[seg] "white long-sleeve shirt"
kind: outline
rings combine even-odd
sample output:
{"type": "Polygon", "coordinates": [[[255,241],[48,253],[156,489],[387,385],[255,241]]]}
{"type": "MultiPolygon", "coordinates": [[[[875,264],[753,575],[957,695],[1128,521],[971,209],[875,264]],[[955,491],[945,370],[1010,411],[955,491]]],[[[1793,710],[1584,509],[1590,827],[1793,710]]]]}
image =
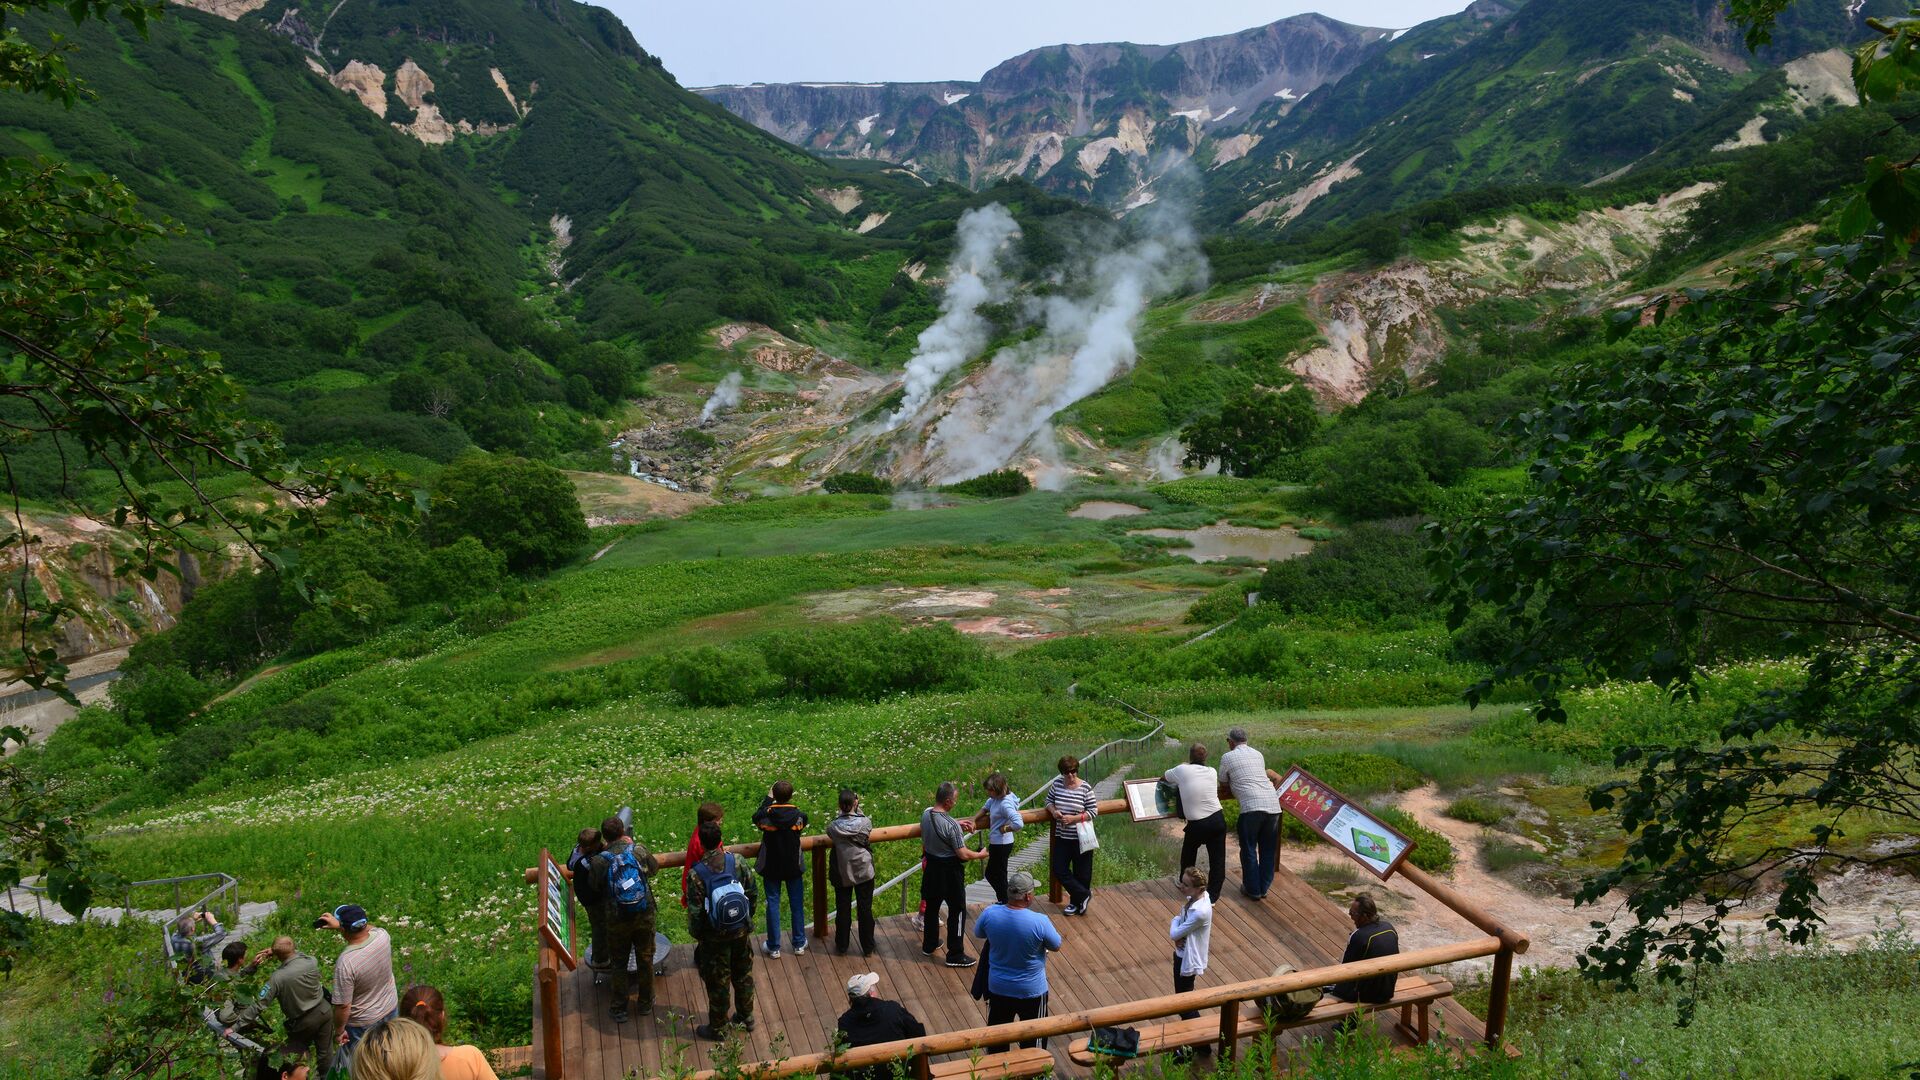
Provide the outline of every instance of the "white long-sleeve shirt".
{"type": "Polygon", "coordinates": [[[1174,916],[1170,923],[1169,935],[1181,964],[1180,971],[1183,976],[1196,976],[1205,972],[1208,964],[1212,918],[1212,902],[1204,892],[1174,916]]]}

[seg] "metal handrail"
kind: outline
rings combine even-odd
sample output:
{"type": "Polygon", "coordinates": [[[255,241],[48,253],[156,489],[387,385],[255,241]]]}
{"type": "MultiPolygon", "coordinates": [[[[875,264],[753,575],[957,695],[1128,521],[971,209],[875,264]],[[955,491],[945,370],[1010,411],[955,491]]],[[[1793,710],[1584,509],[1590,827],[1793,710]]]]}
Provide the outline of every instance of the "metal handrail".
{"type": "MultiPolygon", "coordinates": [[[[1114,739],[1097,747],[1080,758],[1083,764],[1094,759],[1111,748],[1123,744],[1140,744],[1163,733],[1165,728],[1165,721],[1144,712],[1117,698],[1108,696],[1108,700],[1131,712],[1154,722],[1154,728],[1140,737],[1114,739]]],[[[901,888],[900,913],[905,914],[907,899],[904,883],[922,869],[922,864],[917,862],[890,880],[876,887],[874,891],[875,898],[893,888],[901,888]]],[[[1035,799],[1041,797],[1051,786],[1054,780],[1050,780],[1017,803],[1017,808],[1024,808],[1035,799]]],[[[828,922],[837,916],[837,911],[828,913],[828,922]]]]}
{"type": "Polygon", "coordinates": [[[208,873],[130,883],[127,888],[127,905],[124,910],[130,915],[133,910],[131,903],[131,889],[136,886],[163,884],[173,884],[175,892],[175,906],[161,925],[164,954],[170,963],[178,958],[174,955],[172,928],[185,912],[209,910],[222,894],[231,891],[232,925],[237,926],[241,920],[241,908],[238,879],[223,872],[208,873]],[[180,906],[179,885],[193,881],[218,879],[221,883],[189,906],[180,906]]]}

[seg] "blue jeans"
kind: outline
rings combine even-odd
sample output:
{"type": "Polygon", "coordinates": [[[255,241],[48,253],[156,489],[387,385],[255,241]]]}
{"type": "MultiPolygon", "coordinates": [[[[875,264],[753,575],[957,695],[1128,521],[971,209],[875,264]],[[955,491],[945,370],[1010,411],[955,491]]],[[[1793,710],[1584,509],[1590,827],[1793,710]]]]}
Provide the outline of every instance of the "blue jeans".
{"type": "Polygon", "coordinates": [[[807,942],[806,932],[805,881],[803,876],[787,881],[765,880],[766,900],[767,947],[770,951],[780,949],[782,893],[784,888],[789,905],[792,922],[791,941],[794,948],[803,948],[807,942]]]}
{"type": "Polygon", "coordinates": [[[1261,897],[1267,893],[1276,874],[1280,825],[1280,814],[1268,812],[1241,812],[1237,825],[1242,873],[1242,889],[1248,896],[1261,897]]]}
{"type": "Polygon", "coordinates": [[[368,1025],[356,1026],[351,1024],[346,1026],[347,1041],[344,1045],[345,1052],[350,1055],[359,1042],[372,1028],[380,1023],[397,1018],[399,1014],[397,1008],[368,1025]]]}

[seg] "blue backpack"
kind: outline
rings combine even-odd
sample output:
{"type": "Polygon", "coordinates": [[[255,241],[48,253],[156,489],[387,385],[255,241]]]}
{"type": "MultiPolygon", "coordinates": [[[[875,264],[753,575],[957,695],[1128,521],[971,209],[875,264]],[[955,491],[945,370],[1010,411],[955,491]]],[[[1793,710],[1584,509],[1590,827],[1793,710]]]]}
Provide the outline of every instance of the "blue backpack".
{"type": "Polygon", "coordinates": [[[614,900],[621,915],[632,916],[650,910],[653,906],[647,879],[642,873],[632,848],[628,847],[618,852],[609,852],[608,886],[610,896],[614,900]]]}
{"type": "Polygon", "coordinates": [[[716,936],[731,937],[746,932],[751,926],[751,904],[745,889],[736,876],[736,856],[728,852],[724,858],[724,869],[714,871],[703,861],[693,868],[705,890],[705,915],[716,936]]]}

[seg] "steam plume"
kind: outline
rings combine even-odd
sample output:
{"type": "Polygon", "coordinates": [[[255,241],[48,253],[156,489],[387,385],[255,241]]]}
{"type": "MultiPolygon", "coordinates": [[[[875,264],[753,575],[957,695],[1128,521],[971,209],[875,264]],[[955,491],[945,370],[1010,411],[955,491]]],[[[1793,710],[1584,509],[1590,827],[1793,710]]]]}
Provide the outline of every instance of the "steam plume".
{"type": "Polygon", "coordinates": [[[915,351],[906,367],[903,402],[884,425],[887,431],[898,429],[929,401],[944,378],[984,347],[992,329],[978,309],[1005,296],[1006,284],[999,262],[1001,248],[1020,231],[1016,221],[1002,205],[995,203],[965,212],[957,221],[957,248],[950,264],[950,281],[942,298],[940,317],[919,335],[915,351]]]}
{"type": "Polygon", "coordinates": [[[1129,220],[1144,230],[1131,242],[1118,248],[1092,249],[1085,263],[1069,277],[1062,292],[1038,302],[1036,314],[1044,329],[1039,337],[999,351],[980,378],[938,423],[928,441],[928,470],[941,482],[952,482],[992,471],[1046,427],[1053,416],[1129,369],[1137,357],[1134,334],[1139,315],[1153,297],[1204,280],[1207,267],[1192,229],[1177,211],[1148,211],[1129,220]]]}
{"type": "Polygon", "coordinates": [[[703,406],[699,422],[703,425],[723,410],[730,410],[738,406],[742,398],[743,374],[737,370],[727,374],[715,388],[703,406]]]}

